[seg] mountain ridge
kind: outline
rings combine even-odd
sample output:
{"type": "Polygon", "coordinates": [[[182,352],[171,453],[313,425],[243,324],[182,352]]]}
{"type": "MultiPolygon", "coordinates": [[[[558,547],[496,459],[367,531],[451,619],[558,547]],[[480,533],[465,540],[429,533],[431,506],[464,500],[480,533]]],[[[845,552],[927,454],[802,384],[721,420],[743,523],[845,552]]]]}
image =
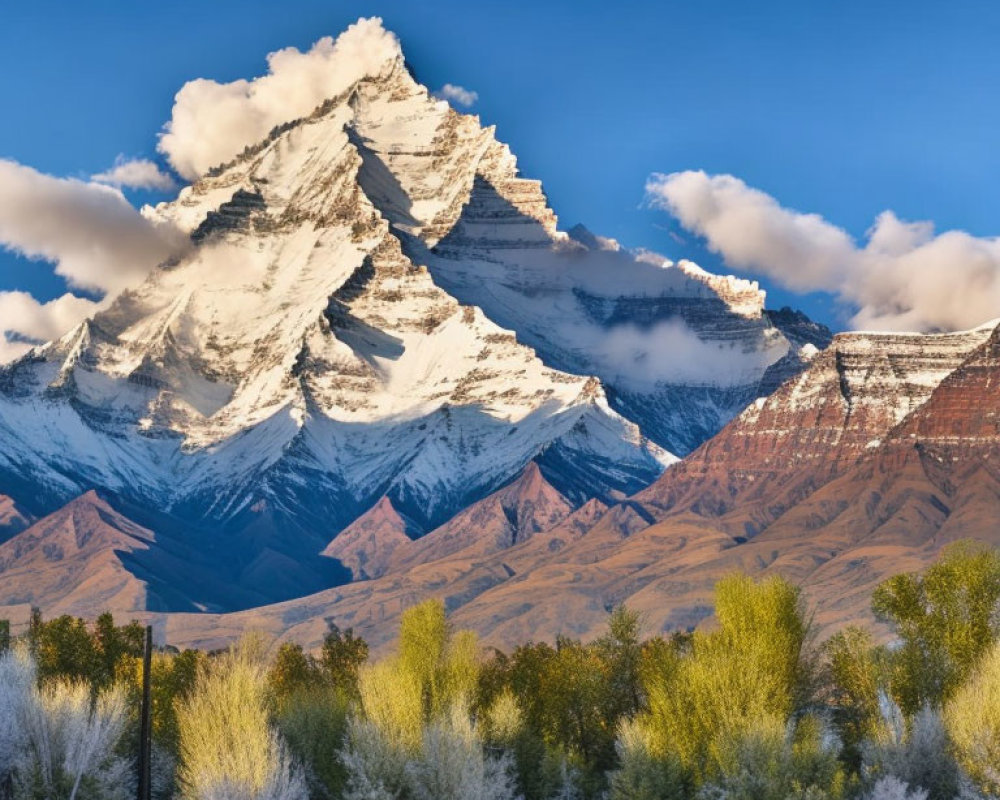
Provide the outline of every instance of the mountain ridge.
{"type": "MultiPolygon", "coordinates": [[[[839,335],[831,352],[768,399],[755,404],[692,457],[671,468],[653,486],[611,507],[584,506],[548,531],[482,557],[447,556],[277,606],[217,617],[210,615],[161,620],[171,634],[187,642],[212,643],[221,632],[248,625],[311,644],[319,640],[323,618],[354,626],[381,648],[390,640],[401,611],[426,596],[442,596],[456,623],[477,629],[487,643],[508,648],[528,638],[551,639],[559,634],[589,637],[602,630],[608,610],[623,601],[642,613],[652,632],[695,627],[711,615],[711,588],[720,575],[738,569],[757,576],[778,572],[800,584],[815,609],[818,631],[824,636],[848,620],[873,622],[869,607],[870,590],[886,576],[927,566],[946,543],[968,536],[998,543],[991,521],[1000,509],[1000,479],[990,461],[1000,447],[995,395],[1000,373],[1000,332],[988,325],[969,332],[923,336],[861,333],[839,335]],[[668,489],[672,483],[713,486],[712,474],[730,473],[740,459],[749,459],[760,476],[774,469],[766,460],[782,465],[795,482],[774,478],[758,498],[751,488],[729,508],[717,501],[691,502],[700,492],[668,489]],[[773,449],[772,456],[723,444],[752,436],[761,418],[775,420],[761,431],[773,449]],[[785,491],[790,499],[766,521],[753,505],[766,509],[785,491]],[[773,435],[777,422],[807,438],[773,435]],[[828,463],[817,454],[840,446],[841,456],[828,463]],[[811,451],[800,450],[811,438],[817,443],[811,451]],[[729,465],[713,464],[714,453],[729,465]],[[587,518],[574,527],[574,515],[587,518]],[[760,530],[746,530],[750,519],[760,530]]],[[[737,479],[752,488],[747,473],[737,479]]]]}
{"type": "Polygon", "coordinates": [[[22,544],[91,501],[80,499],[95,489],[117,521],[92,523],[106,536],[134,524],[154,533],[149,547],[116,562],[139,582],[130,602],[185,612],[213,612],[284,602],[326,587],[353,594],[349,578],[379,579],[405,569],[420,574],[429,564],[475,558],[505,581],[525,569],[497,556],[517,547],[546,559],[577,541],[591,522],[630,534],[652,521],[644,504],[627,500],[759,396],[807,367],[829,341],[830,331],[789,310],[769,311],[758,284],[622,246],[579,227],[563,233],[539,181],[521,176],[513,153],[477,117],[458,113],[417,84],[399,54],[299,119],[289,120],[144,215],[188,234],[191,244],[74,330],[0,369],[0,488],[25,510],[8,526],[22,544]],[[187,559],[201,586],[176,573],[177,559],[187,559]]]}

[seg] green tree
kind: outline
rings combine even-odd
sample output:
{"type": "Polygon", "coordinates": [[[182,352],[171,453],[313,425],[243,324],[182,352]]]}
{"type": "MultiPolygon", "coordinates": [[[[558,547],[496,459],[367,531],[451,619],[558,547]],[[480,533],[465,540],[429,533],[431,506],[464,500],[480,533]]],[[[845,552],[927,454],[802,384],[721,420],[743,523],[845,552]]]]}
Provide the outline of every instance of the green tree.
{"type": "Polygon", "coordinates": [[[556,651],[546,643],[522,645],[510,656],[495,650],[491,659],[484,664],[480,674],[478,707],[484,720],[487,744],[497,750],[512,754],[517,774],[518,788],[526,800],[547,800],[556,796],[562,784],[565,749],[546,741],[543,731],[548,712],[541,691],[543,671],[556,656],[556,651]]]}
{"type": "MultiPolygon", "coordinates": [[[[196,682],[199,665],[205,657],[200,651],[188,650],[179,653],[163,650],[153,653],[151,661],[151,706],[152,736],[154,744],[176,757],[178,753],[179,734],[177,716],[177,706],[190,693],[196,682]]],[[[128,694],[128,707],[134,710],[140,708],[142,685],[142,656],[126,655],[117,663],[116,682],[124,687],[128,694]]]]}
{"type": "Polygon", "coordinates": [[[518,698],[523,723],[513,748],[521,780],[520,789],[529,798],[550,796],[559,783],[562,763],[568,761],[578,775],[581,787],[587,795],[596,795],[604,789],[607,772],[617,766],[616,735],[620,722],[635,715],[646,704],[642,675],[647,658],[640,637],[640,620],[637,614],[621,606],[612,612],[606,632],[590,644],[558,636],[555,649],[544,642],[519,646],[509,657],[498,653],[486,664],[480,679],[480,707],[487,709],[506,693],[518,698]]]}
{"type": "Polygon", "coordinates": [[[268,688],[279,709],[291,696],[319,686],[321,673],[318,665],[312,656],[304,652],[302,646],[296,643],[286,642],[279,647],[268,672],[268,688]]]}
{"type": "Polygon", "coordinates": [[[609,619],[607,632],[596,640],[593,646],[607,676],[604,709],[607,724],[615,729],[620,719],[633,717],[644,706],[645,700],[641,674],[643,653],[640,631],[641,624],[639,614],[622,605],[615,608],[609,619]]]}
{"type": "Polygon", "coordinates": [[[902,642],[890,661],[892,693],[906,715],[912,717],[925,703],[939,708],[970,675],[997,637],[997,607],[1000,600],[1000,555],[994,550],[968,541],[952,545],[923,575],[913,573],[894,576],[878,586],[873,594],[872,606],[877,616],[893,626],[902,642]]]}
{"type": "Polygon", "coordinates": [[[828,701],[832,712],[832,720],[843,743],[845,761],[854,773],[860,768],[862,743],[877,736],[881,725],[879,694],[885,683],[885,651],[876,647],[870,631],[852,625],[836,634],[824,645],[829,681],[828,701]]]}
{"type": "Polygon", "coordinates": [[[359,671],[368,658],[369,652],[368,644],[363,638],[356,636],[351,628],[342,631],[338,626],[329,622],[329,630],[323,641],[320,658],[320,665],[328,679],[333,685],[342,689],[351,697],[357,697],[359,671]]]}
{"type": "Polygon", "coordinates": [[[479,672],[479,657],[477,636],[471,631],[454,631],[447,619],[443,602],[433,599],[424,602],[405,611],[401,618],[399,644],[399,668],[421,687],[425,718],[429,719],[448,711],[453,702],[460,699],[467,704],[473,701],[479,672]]]}
{"type": "Polygon", "coordinates": [[[112,614],[107,611],[98,617],[94,624],[92,634],[95,661],[91,678],[96,687],[106,687],[114,681],[119,663],[126,657],[141,657],[144,651],[145,641],[145,627],[135,620],[124,626],[116,626],[112,614]]]}
{"type": "MultiPolygon", "coordinates": [[[[446,731],[463,730],[461,750],[480,746],[478,726],[473,723],[471,713],[479,671],[480,657],[476,636],[468,631],[454,631],[447,619],[443,603],[437,600],[429,600],[404,612],[401,621],[398,653],[360,670],[358,687],[364,718],[349,720],[346,743],[341,756],[347,772],[346,797],[411,797],[420,781],[415,782],[417,773],[440,776],[435,770],[435,761],[428,756],[429,741],[444,746],[450,738],[446,731]]],[[[481,753],[469,763],[476,769],[489,771],[496,764],[481,753]]]]}
{"type": "Polygon", "coordinates": [[[48,621],[42,621],[39,616],[33,623],[29,633],[32,651],[35,655],[39,677],[41,681],[56,678],[74,681],[81,680],[92,682],[97,672],[98,657],[94,641],[84,620],[65,615],[48,621]]]}
{"type": "Polygon", "coordinates": [[[433,599],[408,609],[401,618],[398,654],[363,669],[359,675],[359,693],[363,709],[368,717],[394,746],[412,749],[419,747],[424,725],[451,712],[456,703],[469,711],[475,696],[480,660],[476,635],[468,631],[454,631],[447,620],[443,603],[433,599]]]}
{"type": "Polygon", "coordinates": [[[305,775],[309,788],[310,797],[331,800],[340,797],[345,784],[346,772],[339,755],[344,742],[351,705],[342,689],[319,683],[300,688],[287,696],[281,706],[276,720],[278,728],[295,759],[305,767],[305,775]]]}
{"type": "Polygon", "coordinates": [[[89,684],[93,693],[110,686],[115,680],[120,664],[127,658],[141,656],[144,648],[145,628],[135,621],[123,626],[116,626],[112,615],[108,612],[100,615],[91,628],[85,620],[65,615],[45,621],[37,609],[33,609],[28,635],[29,648],[36,659],[40,680],[58,678],[71,681],[83,681],[89,684]]]}

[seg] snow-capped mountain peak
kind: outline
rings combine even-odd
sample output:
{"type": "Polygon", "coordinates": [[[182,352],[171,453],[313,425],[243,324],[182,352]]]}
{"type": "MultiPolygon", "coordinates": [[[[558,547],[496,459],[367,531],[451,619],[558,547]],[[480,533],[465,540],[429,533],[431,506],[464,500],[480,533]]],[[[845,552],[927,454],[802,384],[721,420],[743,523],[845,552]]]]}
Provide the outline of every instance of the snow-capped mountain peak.
{"type": "MultiPolygon", "coordinates": [[[[623,247],[580,230],[563,233],[538,181],[521,177],[511,150],[474,116],[459,114],[416,82],[397,51],[341,81],[323,103],[281,123],[184,189],[176,200],[143,212],[188,233],[192,246],[67,335],[0,371],[0,490],[38,516],[93,488],[151,514],[165,512],[186,537],[236,535],[249,574],[261,580],[265,551],[295,558],[315,557],[344,527],[385,501],[418,533],[431,530],[536,464],[548,484],[571,504],[636,491],[747,404],[769,380],[796,371],[825,333],[797,317],[767,312],[758,285],[623,247]]],[[[344,58],[342,38],[330,44],[332,69],[344,58]]]]}

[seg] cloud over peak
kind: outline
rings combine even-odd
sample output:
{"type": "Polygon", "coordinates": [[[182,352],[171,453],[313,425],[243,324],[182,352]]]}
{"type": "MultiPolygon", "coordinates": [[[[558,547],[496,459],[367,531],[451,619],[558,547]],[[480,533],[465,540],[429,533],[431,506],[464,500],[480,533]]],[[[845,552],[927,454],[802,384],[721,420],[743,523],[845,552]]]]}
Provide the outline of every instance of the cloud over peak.
{"type": "Polygon", "coordinates": [[[853,326],[870,329],[930,331],[970,328],[1000,315],[1000,238],[978,238],[960,230],[936,234],[931,222],[906,222],[888,210],[879,215],[866,234],[866,242],[861,246],[845,231],[815,214],[807,214],[782,207],[773,197],[730,175],[709,175],[701,170],[652,175],[645,186],[650,203],[671,212],[684,228],[704,238],[710,250],[719,253],[730,267],[767,275],[792,291],[830,291],[856,310],[851,320],[853,326]]]}
{"type": "Polygon", "coordinates": [[[92,175],[90,180],[118,188],[127,188],[149,190],[170,191],[177,188],[174,179],[160,168],[156,163],[147,159],[126,159],[123,155],[119,155],[111,169],[92,175]]]}
{"type": "MultiPolygon", "coordinates": [[[[56,273],[64,277],[70,286],[111,296],[142,279],[153,266],[187,247],[187,236],[167,225],[148,220],[130,204],[118,189],[92,182],[53,177],[9,160],[0,160],[0,245],[27,258],[54,264],[56,273]]],[[[94,301],[69,293],[43,304],[25,292],[0,292],[0,362],[28,349],[24,340],[45,340],[58,337],[98,308],[94,301]]]]}
{"type": "Polygon", "coordinates": [[[479,97],[478,93],[456,84],[447,83],[440,89],[434,93],[435,97],[442,99],[463,107],[470,107],[478,101],[479,97]]]}
{"type": "Polygon", "coordinates": [[[400,45],[395,35],[384,28],[379,17],[358,20],[335,39],[331,37],[320,38],[305,54],[292,46],[267,55],[268,74],[254,79],[221,83],[208,79],[196,79],[185,84],[176,95],[171,118],[161,135],[158,147],[178,174],[193,181],[211,168],[231,159],[247,146],[263,139],[276,125],[308,115],[325,100],[340,93],[364,76],[381,74],[387,64],[401,57],[400,45]]]}

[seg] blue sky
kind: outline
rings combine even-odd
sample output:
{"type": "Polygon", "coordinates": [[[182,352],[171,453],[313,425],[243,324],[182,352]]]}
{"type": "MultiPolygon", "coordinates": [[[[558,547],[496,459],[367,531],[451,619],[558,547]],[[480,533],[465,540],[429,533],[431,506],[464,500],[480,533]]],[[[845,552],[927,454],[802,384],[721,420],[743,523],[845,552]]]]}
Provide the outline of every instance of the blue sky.
{"type": "MultiPolygon", "coordinates": [[[[305,49],[323,35],[335,35],[360,16],[380,15],[399,36],[419,79],[433,89],[452,81],[480,94],[474,110],[512,146],[526,175],[541,178],[565,228],[581,220],[594,231],[677,258],[690,256],[712,270],[732,271],[665,211],[644,204],[644,186],[651,173],[693,170],[731,174],[794,210],[816,213],[859,240],[885,208],[906,220],[932,220],[939,230],[960,229],[981,237],[1000,234],[997,132],[1000,128],[999,4],[991,2],[586,2],[259,2],[251,0],[157,4],[95,0],[85,3],[7,3],[0,28],[0,156],[54,175],[84,177],[110,167],[118,154],[156,158],[156,135],[170,115],[173,96],[186,81],[201,76],[223,81],[263,74],[267,52],[290,45],[305,49]]],[[[44,300],[64,292],[64,284],[46,265],[0,254],[0,290],[23,289],[44,300]]],[[[784,279],[749,265],[740,274],[764,273],[773,306],[791,303],[836,327],[845,327],[849,313],[826,293],[791,294],[784,279]]],[[[129,193],[140,204],[159,194],[129,193]]]]}

